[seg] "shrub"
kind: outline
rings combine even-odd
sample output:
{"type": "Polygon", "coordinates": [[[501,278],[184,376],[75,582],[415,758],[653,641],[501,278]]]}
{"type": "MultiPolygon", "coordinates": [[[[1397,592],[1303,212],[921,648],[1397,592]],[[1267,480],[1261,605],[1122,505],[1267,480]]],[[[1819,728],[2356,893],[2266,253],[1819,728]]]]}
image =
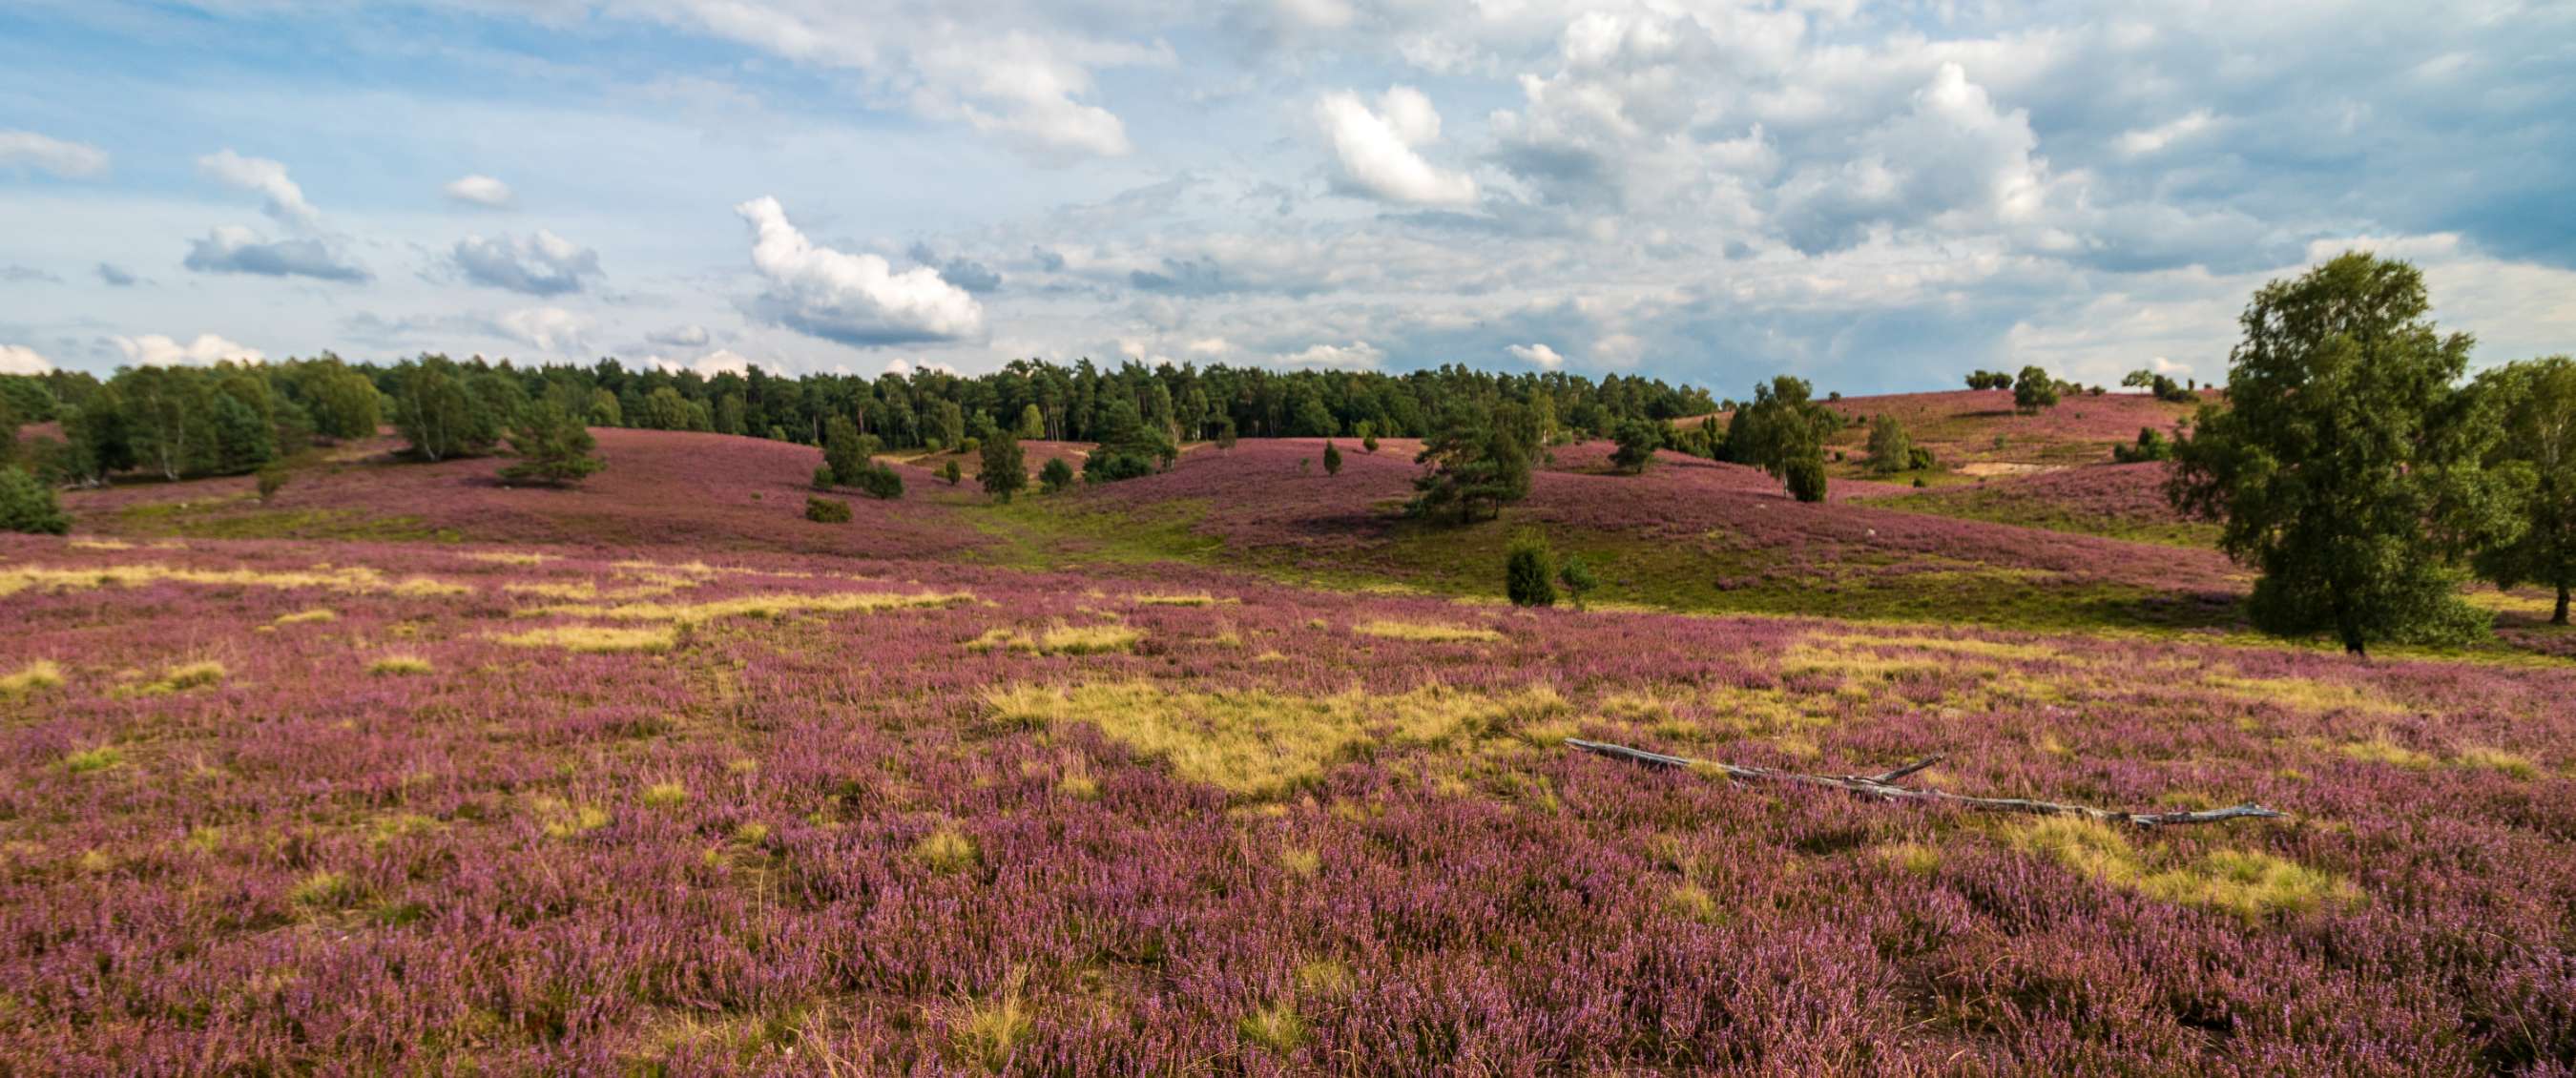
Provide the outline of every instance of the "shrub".
{"type": "Polygon", "coordinates": [[[1049,459],[1040,471],[1040,483],[1042,492],[1049,494],[1057,493],[1067,488],[1073,483],[1075,474],[1070,466],[1062,459],[1049,459]]]}
{"type": "MultiPolygon", "coordinates": [[[[881,463],[871,463],[859,474],[855,485],[864,493],[873,498],[884,500],[898,499],[904,494],[904,484],[901,476],[888,465],[881,463]]],[[[953,470],[955,466],[952,461],[950,466],[953,470]]]]}
{"type": "Polygon", "coordinates": [[[258,500],[264,504],[270,501],[288,483],[289,475],[285,469],[275,464],[261,469],[256,474],[256,485],[258,500]]]}
{"type": "Polygon", "coordinates": [[[559,486],[574,484],[606,466],[593,453],[597,444],[582,419],[550,400],[541,400],[523,410],[507,438],[519,461],[500,470],[499,476],[505,480],[559,486]]]}
{"type": "Polygon", "coordinates": [[[814,496],[809,496],[806,503],[805,515],[808,520],[821,523],[847,523],[853,519],[851,507],[844,501],[814,496]]]}
{"type": "Polygon", "coordinates": [[[0,531],[54,534],[68,534],[71,520],[60,510],[54,491],[25,470],[17,467],[0,467],[0,531]]]}
{"type": "Polygon", "coordinates": [[[1335,445],[1328,441],[1324,447],[1323,456],[1323,465],[1328,475],[1338,475],[1343,466],[1343,456],[1335,445]]]}
{"type": "Polygon", "coordinates": [[[1028,485],[1024,459],[1016,433],[1006,429],[997,429],[980,446],[979,484],[986,493],[997,501],[1006,502],[1028,485]]]}
{"type": "Polygon", "coordinates": [[[837,477],[831,465],[825,464],[817,466],[813,473],[812,480],[813,489],[820,491],[829,491],[837,485],[837,477]]]}
{"type": "Polygon", "coordinates": [[[1930,449],[1920,446],[1914,446],[1909,449],[1907,456],[1907,467],[1911,470],[1930,470],[1937,467],[1936,455],[1930,449]]]}
{"type": "Polygon", "coordinates": [[[1826,496],[1827,478],[1822,462],[1812,457],[1792,459],[1784,469],[1784,481],[1789,493],[1800,502],[1822,502],[1826,496]]]}
{"type": "Polygon", "coordinates": [[[1872,422],[1868,443],[1871,470],[1881,474],[1889,474],[1912,466],[1916,447],[1900,421],[1891,415],[1881,414],[1872,422]]]}
{"type": "Polygon", "coordinates": [[[1559,566],[1558,579],[1573,603],[1579,609],[1583,608],[1584,597],[1598,586],[1597,577],[1587,562],[1578,555],[1567,555],[1559,566]]]}
{"type": "Polygon", "coordinates": [[[950,459],[944,463],[938,474],[948,485],[955,486],[961,482],[963,473],[956,459],[950,459]]]}
{"type": "Polygon", "coordinates": [[[1362,447],[1365,452],[1373,454],[1378,451],[1379,445],[1378,441],[1373,433],[1362,437],[1362,447]]]}
{"type": "Polygon", "coordinates": [[[2057,404],[2060,398],[2059,383],[2042,368],[2034,365],[2024,367],[2013,384],[2014,400],[2017,409],[2026,414],[2033,414],[2057,404]]]}
{"type": "Polygon", "coordinates": [[[1552,606],[1557,596],[1552,578],[1555,574],[1553,553],[1544,537],[1536,532],[1524,532],[1514,537],[1508,549],[1506,573],[1507,596],[1517,606],[1552,606]]]}
{"type": "Polygon", "coordinates": [[[1640,474],[1651,464],[1654,452],[1666,445],[1666,427],[1663,423],[1639,417],[1620,421],[1614,433],[1615,449],[1610,460],[1619,471],[1629,474],[1640,474]]]}
{"type": "Polygon", "coordinates": [[[2142,428],[2134,444],[2113,446],[2114,460],[2123,463],[2171,460],[2173,456],[2173,445],[2160,431],[2151,428],[2142,428]]]}

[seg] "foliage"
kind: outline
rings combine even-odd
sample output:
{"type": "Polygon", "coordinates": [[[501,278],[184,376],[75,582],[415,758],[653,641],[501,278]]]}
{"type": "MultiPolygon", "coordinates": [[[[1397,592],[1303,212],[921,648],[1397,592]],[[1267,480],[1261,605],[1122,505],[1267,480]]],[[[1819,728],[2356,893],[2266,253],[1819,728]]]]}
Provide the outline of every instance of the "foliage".
{"type": "MultiPolygon", "coordinates": [[[[880,500],[892,500],[901,498],[905,488],[901,476],[889,465],[879,462],[871,462],[864,466],[852,483],[868,496],[880,500]]],[[[950,464],[952,470],[955,466],[953,460],[950,464]]]]}
{"type": "Polygon", "coordinates": [[[1466,521],[1499,516],[1501,506],[1525,498],[1530,488],[1535,441],[1527,413],[1508,405],[1492,410],[1465,402],[1453,403],[1439,428],[1428,437],[1415,462],[1429,466],[1425,474],[1413,481],[1417,494],[1407,505],[1413,515],[1466,521]]]}
{"type": "Polygon", "coordinates": [[[1882,474],[1888,474],[1914,467],[1916,447],[1900,421],[1894,416],[1882,413],[1872,421],[1867,444],[1871,471],[1882,474]]]}
{"type": "MultiPolygon", "coordinates": [[[[1142,476],[1170,466],[1178,455],[1178,447],[1164,430],[1148,423],[1132,403],[1120,399],[1105,406],[1100,442],[1086,459],[1083,469],[1084,480],[1094,483],[1112,482],[1142,476]]],[[[1220,446],[1227,444],[1221,435],[1220,446]]]]}
{"type": "Polygon", "coordinates": [[[1998,390],[2012,388],[2015,378],[2006,372],[1978,370],[1970,373],[1966,378],[1967,388],[1974,390],[1998,390]]]}
{"type": "Polygon", "coordinates": [[[2189,403],[2197,400],[2197,394],[2168,376],[2144,369],[2129,372],[2120,383],[2125,387],[2147,389],[2156,400],[2176,403],[2189,403]]]}
{"type": "Polygon", "coordinates": [[[551,399],[542,399],[525,408],[509,433],[509,444],[519,460],[499,470],[500,479],[561,487],[576,483],[606,466],[595,454],[596,440],[587,428],[584,417],[569,411],[551,399]]]}
{"type": "Polygon", "coordinates": [[[853,518],[853,512],[849,503],[842,500],[809,495],[806,501],[805,510],[806,519],[820,523],[849,523],[853,518]]]}
{"type": "Polygon", "coordinates": [[[1813,457],[1792,459],[1784,469],[1783,481],[1786,490],[1796,501],[1812,503],[1822,501],[1826,498],[1828,477],[1822,461],[1813,457]]]}
{"type": "Polygon", "coordinates": [[[427,356],[396,368],[393,420],[399,434],[406,439],[414,456],[433,462],[457,456],[479,455],[489,450],[500,438],[504,425],[512,417],[499,414],[494,406],[501,393],[474,393],[472,383],[498,376],[470,372],[440,356],[427,356]]]}
{"type": "Polygon", "coordinates": [[[1543,534],[1531,530],[1516,534],[1507,550],[1506,569],[1506,593],[1512,604],[1520,606],[1552,606],[1557,598],[1554,579],[1556,569],[1554,554],[1543,534]]]}
{"type": "Polygon", "coordinates": [[[1376,453],[1379,447],[1379,443],[1374,433],[1370,433],[1362,437],[1362,447],[1364,452],[1372,454],[1376,453]]]}
{"type": "Polygon", "coordinates": [[[278,465],[272,465],[261,469],[256,474],[255,486],[258,500],[263,503],[271,502],[275,496],[289,482],[290,474],[286,468],[278,465]]]}
{"type": "Polygon", "coordinates": [[[1028,481],[1023,455],[1016,432],[1006,428],[996,428],[980,445],[979,483],[985,492],[997,501],[1008,502],[1016,494],[1026,488],[1028,481]]]}
{"type": "Polygon", "coordinates": [[[26,470],[15,466],[0,466],[0,532],[67,534],[71,521],[60,509],[53,489],[26,470]]]}
{"type": "Polygon", "coordinates": [[[828,464],[816,466],[810,482],[814,490],[821,491],[829,491],[838,485],[837,477],[833,468],[828,464]]]}
{"type": "Polygon", "coordinates": [[[2429,304],[2420,272],[2407,263],[2348,252],[2293,280],[2273,280],[2258,291],[2240,319],[2245,338],[2233,351],[2225,406],[2203,406],[2191,434],[2176,445],[2171,497],[2185,511],[2220,520],[2222,549],[2262,572],[2248,608],[2257,627],[2288,636],[2330,631],[2354,654],[2379,640],[2458,641],[2479,631],[2480,618],[2456,596],[2459,574],[2452,565],[2467,536],[2488,533],[2500,508],[2494,482],[2479,467],[2495,430],[2453,385],[2465,368],[2472,339],[2462,333],[2442,336],[2425,316],[2429,304]]]}
{"type": "Polygon", "coordinates": [[[1654,452],[1665,447],[1668,428],[1665,423],[1639,417],[1621,420],[1614,431],[1615,450],[1610,459],[1617,470],[1626,474],[1642,474],[1652,462],[1654,452]]]}
{"type": "Polygon", "coordinates": [[[1588,562],[1579,555],[1570,554],[1563,558],[1558,568],[1557,579],[1577,608],[1582,608],[1586,596],[1598,587],[1598,578],[1588,562]]]}
{"type": "Polygon", "coordinates": [[[1328,475],[1337,475],[1341,472],[1343,465],[1343,456],[1335,445],[1328,441],[1325,445],[1322,455],[1323,467],[1328,475]]]}
{"type": "Polygon", "coordinates": [[[2041,367],[2030,365],[2022,369],[2012,386],[2016,409],[2025,414],[2034,414],[2054,406],[2060,401],[2061,385],[2041,367]]]}
{"type": "Polygon", "coordinates": [[[867,471],[878,448],[873,437],[862,434],[851,420],[842,416],[834,416],[826,421],[824,443],[825,464],[841,482],[850,482],[867,471]]]}
{"type": "Polygon", "coordinates": [[[2569,623],[2571,590],[2576,590],[2576,361],[2564,355],[2508,364],[2482,373],[2473,386],[2482,413],[2500,425],[2500,436],[2486,460],[2510,487],[2510,539],[2497,541],[2491,536],[2473,562],[2480,575],[2506,589],[2529,581],[2555,590],[2553,623],[2569,623]]]}
{"type": "Polygon", "coordinates": [[[1062,458],[1049,458],[1041,468],[1039,477],[1042,492],[1048,494],[1056,494],[1070,487],[1075,479],[1075,472],[1062,458]]]}
{"type": "Polygon", "coordinates": [[[1804,380],[1784,375],[1756,387],[1755,400],[1734,412],[1725,440],[1729,455],[1736,461],[1761,467],[1775,478],[1789,484],[1793,474],[1812,471],[1813,488],[1820,499],[1823,493],[1823,441],[1839,429],[1842,421],[1838,413],[1812,398],[1812,386],[1804,380]]]}
{"type": "Polygon", "coordinates": [[[2147,427],[2141,429],[2134,443],[2113,446],[2114,460],[2121,463],[2134,463],[2169,460],[2173,458],[2173,444],[2157,428],[2147,427]]]}
{"type": "Polygon", "coordinates": [[[937,474],[944,481],[952,486],[958,485],[962,480],[963,473],[959,463],[953,458],[943,463],[937,474]]]}

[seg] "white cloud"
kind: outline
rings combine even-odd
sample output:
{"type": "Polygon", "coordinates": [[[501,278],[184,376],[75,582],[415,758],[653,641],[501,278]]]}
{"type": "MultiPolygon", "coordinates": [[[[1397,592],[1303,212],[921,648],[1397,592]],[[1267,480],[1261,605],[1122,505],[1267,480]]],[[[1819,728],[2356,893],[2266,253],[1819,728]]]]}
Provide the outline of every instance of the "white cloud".
{"type": "Polygon", "coordinates": [[[947,364],[925,360],[918,363],[902,358],[895,358],[887,362],[882,373],[907,377],[919,372],[933,372],[953,376],[960,374],[957,368],[947,364]]]}
{"type": "Polygon", "coordinates": [[[106,175],[111,158],[105,151],[90,145],[58,139],[30,131],[16,130],[0,130],[0,168],[41,171],[63,179],[89,179],[106,175]]]}
{"type": "Polygon", "coordinates": [[[191,341],[182,343],[164,335],[114,336],[110,340],[130,364],[144,366],[207,365],[222,361],[265,362],[264,352],[210,333],[201,333],[191,341]]]}
{"type": "Polygon", "coordinates": [[[601,275],[596,251],[580,246],[541,228],[525,240],[515,240],[506,235],[488,239],[476,234],[456,243],[451,256],[455,266],[470,282],[536,296],[551,296],[582,290],[586,279],[601,275]]]}
{"type": "Polygon", "coordinates": [[[504,314],[496,320],[496,327],[505,335],[548,352],[571,353],[581,351],[594,324],[591,318],[557,307],[542,307],[516,310],[504,314]]]}
{"type": "Polygon", "coordinates": [[[710,378],[727,373],[739,375],[747,374],[755,365],[766,367],[727,349],[715,349],[685,364],[656,355],[647,357],[645,364],[670,373],[692,371],[703,377],[710,378]]]}
{"type": "Polygon", "coordinates": [[[1440,119],[1426,96],[1414,88],[1398,85],[1385,92],[1375,111],[1355,93],[1337,92],[1324,95],[1316,105],[1316,117],[1330,143],[1346,187],[1384,200],[1417,205],[1463,205],[1475,202],[1478,187],[1471,176],[1433,166],[1415,148],[1439,139],[1440,119]]]}
{"type": "Polygon", "coordinates": [[[689,324],[670,328],[646,334],[649,342],[680,347],[702,347],[709,343],[712,338],[710,331],[703,325],[689,324]]]}
{"type": "Polygon", "coordinates": [[[1524,345],[1511,345],[1505,350],[1515,358],[1547,370],[1556,370],[1562,367],[1565,361],[1564,357],[1544,342],[1524,345]]]}
{"type": "Polygon", "coordinates": [[[306,199],[301,187],[291,179],[284,165],[274,160],[242,156],[228,148],[217,153],[200,157],[197,162],[200,173],[230,186],[260,194],[264,199],[263,211],[281,222],[300,227],[309,227],[316,223],[319,214],[306,199]]]}
{"type": "Polygon", "coordinates": [[[371,272],[321,238],[288,238],[273,241],[253,229],[241,226],[216,226],[206,238],[190,241],[190,248],[182,266],[197,272],[309,277],[324,280],[353,283],[371,280],[371,272]]]}
{"type": "Polygon", "coordinates": [[[1385,358],[1382,350],[1364,341],[1356,341],[1347,345],[1319,343],[1298,352],[1279,355],[1276,361],[1293,366],[1316,367],[1342,369],[1374,369],[1385,358]]]}
{"type": "Polygon", "coordinates": [[[984,334],[983,309],[969,293],[945,281],[935,269],[920,266],[897,274],[885,259],[874,254],[844,252],[814,244],[790,222],[777,199],[765,196],[735,207],[754,230],[753,264],[768,285],[752,306],[754,316],[810,335],[856,347],[977,338],[984,334]]]}
{"type": "Polygon", "coordinates": [[[461,177],[443,185],[442,191],[451,201],[479,207],[496,209],[509,207],[514,199],[514,192],[506,182],[486,175],[474,174],[461,177]]]}
{"type": "Polygon", "coordinates": [[[0,374],[17,375],[39,375],[51,372],[55,367],[47,358],[28,346],[0,344],[0,374]]]}
{"type": "Polygon", "coordinates": [[[2136,129],[2123,133],[2114,144],[2124,155],[2137,156],[2154,154],[2178,142],[2208,129],[2213,123],[2213,114],[2206,108],[2194,110],[2170,122],[2150,128],[2136,129]]]}

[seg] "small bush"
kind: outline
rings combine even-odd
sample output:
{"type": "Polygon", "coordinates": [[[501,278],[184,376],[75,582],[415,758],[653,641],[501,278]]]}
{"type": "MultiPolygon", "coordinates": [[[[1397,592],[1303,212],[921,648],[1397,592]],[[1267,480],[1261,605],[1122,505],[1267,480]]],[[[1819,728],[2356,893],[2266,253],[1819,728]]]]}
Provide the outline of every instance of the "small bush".
{"type": "Polygon", "coordinates": [[[1322,458],[1325,470],[1328,475],[1338,475],[1343,466],[1343,457],[1336,445],[1328,441],[1325,445],[1322,458]]]}
{"type": "Polygon", "coordinates": [[[1070,466],[1061,459],[1049,459],[1040,471],[1040,482],[1042,493],[1054,494],[1070,487],[1073,483],[1075,474],[1070,466]]]}
{"type": "Polygon", "coordinates": [[[15,673],[0,677],[0,700],[13,698],[60,687],[64,682],[60,667],[51,660],[37,660],[15,673]]]}
{"type": "Polygon", "coordinates": [[[1557,596],[1552,578],[1555,574],[1553,553],[1544,537],[1534,532],[1524,532],[1514,538],[1508,550],[1506,573],[1507,596],[1514,605],[1534,607],[1554,605],[1557,596]]]}
{"type": "Polygon", "coordinates": [[[1790,461],[1784,469],[1784,479],[1788,491],[1798,502],[1823,502],[1828,482],[1822,461],[1812,458],[1801,458],[1790,461]]]}
{"type": "Polygon", "coordinates": [[[70,519],[60,509],[53,489],[22,468],[0,466],[0,531],[62,535],[70,531],[70,519]]]}
{"type": "Polygon", "coordinates": [[[260,469],[256,474],[256,487],[258,500],[264,504],[270,502],[274,497],[289,481],[289,473],[282,467],[274,465],[260,469]]]}
{"type": "Polygon", "coordinates": [[[953,487],[962,481],[962,470],[956,460],[952,459],[945,462],[938,474],[946,482],[953,487]]]}
{"type": "Polygon", "coordinates": [[[91,749],[76,751],[65,756],[63,762],[66,769],[73,774],[86,774],[113,768],[121,764],[121,754],[114,747],[100,747],[91,749]]]}
{"type": "Polygon", "coordinates": [[[1362,447],[1365,452],[1372,454],[1376,453],[1379,447],[1378,441],[1374,434],[1370,434],[1362,438],[1362,447]]]}
{"type": "MultiPolygon", "coordinates": [[[[900,499],[904,492],[904,484],[901,477],[889,464],[875,463],[867,466],[857,477],[856,486],[868,496],[881,500],[900,499]]],[[[952,461],[949,467],[953,473],[957,465],[952,461]]],[[[951,478],[952,485],[957,480],[951,478]]]]}
{"type": "Polygon", "coordinates": [[[806,504],[805,515],[808,520],[821,523],[847,523],[854,518],[848,502],[809,495],[806,504]]]}
{"type": "Polygon", "coordinates": [[[1574,604],[1580,610],[1586,595],[1597,587],[1599,581],[1588,563],[1578,555],[1568,555],[1559,566],[1558,579],[1574,604]]]}
{"type": "Polygon", "coordinates": [[[829,464],[817,466],[813,473],[812,480],[812,488],[819,491],[829,491],[838,485],[837,477],[833,469],[829,464]]]}

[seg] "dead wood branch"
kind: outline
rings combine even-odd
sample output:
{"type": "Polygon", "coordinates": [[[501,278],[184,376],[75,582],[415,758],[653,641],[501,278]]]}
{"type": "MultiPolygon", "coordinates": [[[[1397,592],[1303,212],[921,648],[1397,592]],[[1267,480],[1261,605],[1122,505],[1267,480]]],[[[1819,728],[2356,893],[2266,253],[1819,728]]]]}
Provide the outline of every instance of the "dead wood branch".
{"type": "Polygon", "coordinates": [[[1654,767],[1689,769],[1741,780],[1776,781],[1829,787],[1886,800],[1905,800],[1951,804],[1982,810],[2085,817],[2106,822],[2126,823],[2143,827],[2211,823],[2244,818],[2283,818],[2286,814],[2252,803],[2204,811],[2139,813],[2017,798],[1978,797],[1897,785],[1897,781],[1937,764],[1943,757],[1931,756],[1889,771],[1871,775],[1823,775],[1691,759],[1606,743],[1569,738],[1564,744],[1577,750],[1654,767]]]}

